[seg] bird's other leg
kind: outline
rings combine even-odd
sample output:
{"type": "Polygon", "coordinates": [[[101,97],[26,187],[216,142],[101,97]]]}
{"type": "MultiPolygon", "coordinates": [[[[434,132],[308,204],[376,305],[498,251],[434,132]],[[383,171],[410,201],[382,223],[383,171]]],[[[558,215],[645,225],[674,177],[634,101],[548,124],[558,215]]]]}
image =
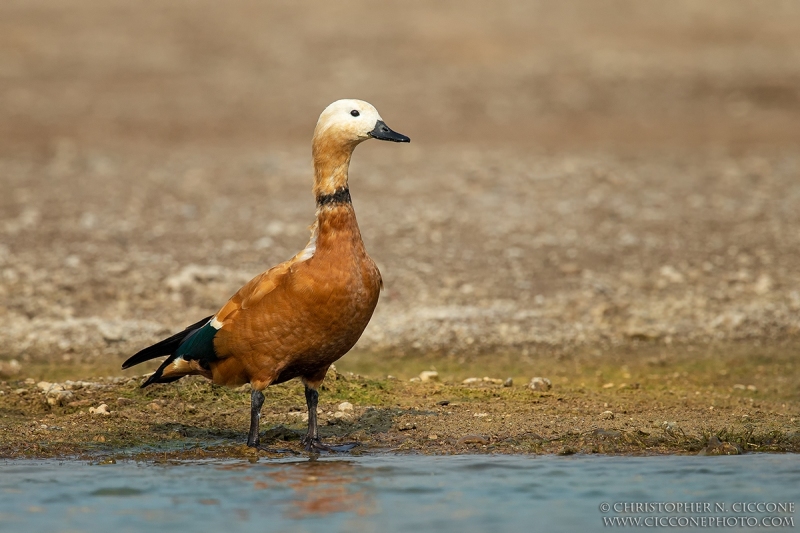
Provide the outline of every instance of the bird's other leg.
{"type": "Polygon", "coordinates": [[[260,443],[259,430],[259,426],[261,411],[265,398],[264,394],[259,390],[251,390],[251,419],[247,442],[247,446],[255,448],[258,448],[260,443]]]}
{"type": "Polygon", "coordinates": [[[318,433],[317,411],[319,394],[316,388],[319,383],[310,383],[304,380],[305,390],[305,394],[308,410],[308,430],[306,435],[301,441],[307,451],[312,452],[328,451],[343,452],[348,451],[355,447],[359,443],[351,443],[335,446],[326,445],[321,442],[318,433]]]}

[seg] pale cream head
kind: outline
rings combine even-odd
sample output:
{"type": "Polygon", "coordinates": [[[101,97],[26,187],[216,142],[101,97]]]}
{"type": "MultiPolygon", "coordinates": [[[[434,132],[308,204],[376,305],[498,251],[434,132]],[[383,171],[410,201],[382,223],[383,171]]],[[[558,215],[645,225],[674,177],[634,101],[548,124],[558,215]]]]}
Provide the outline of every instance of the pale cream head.
{"type": "Polygon", "coordinates": [[[409,142],[408,137],[397,133],[387,127],[375,107],[365,101],[353,99],[344,99],[333,102],[320,115],[314,133],[315,138],[326,136],[337,137],[340,141],[357,144],[369,138],[399,142],[409,142]]]}
{"type": "Polygon", "coordinates": [[[385,124],[378,112],[371,104],[361,100],[348,99],[337,101],[329,105],[320,116],[315,129],[312,145],[315,173],[314,191],[317,198],[330,194],[347,187],[348,171],[351,155],[358,144],[370,138],[396,142],[411,142],[408,137],[392,130],[385,124]]]}

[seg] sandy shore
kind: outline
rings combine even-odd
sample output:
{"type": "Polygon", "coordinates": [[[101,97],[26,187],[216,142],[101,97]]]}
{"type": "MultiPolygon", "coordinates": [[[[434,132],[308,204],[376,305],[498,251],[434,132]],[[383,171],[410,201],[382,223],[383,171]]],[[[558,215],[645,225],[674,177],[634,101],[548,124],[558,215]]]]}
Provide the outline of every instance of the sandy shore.
{"type": "MultiPolygon", "coordinates": [[[[0,6],[0,314],[0,415],[4,423],[3,456],[80,453],[172,438],[171,427],[200,427],[202,447],[213,437],[234,438],[243,430],[244,393],[220,392],[197,382],[141,394],[128,381],[73,392],[86,406],[51,405],[35,383],[135,376],[118,368],[123,359],[142,347],[215,311],[243,282],[304,247],[313,218],[309,137],[319,111],[333,99],[353,96],[373,101],[391,127],[413,138],[408,147],[368,142],[354,153],[350,188],[367,248],[382,270],[386,288],[367,332],[339,367],[371,377],[346,381],[336,400],[363,386],[392,400],[357,400],[348,424],[329,426],[332,434],[365,438],[367,448],[451,450],[473,429],[500,451],[698,451],[715,431],[745,449],[795,449],[800,321],[800,120],[798,7],[732,3],[723,10],[690,2],[640,8],[641,3],[494,3],[489,13],[482,2],[369,8],[356,0],[318,9],[286,4],[163,4],[144,11],[122,3],[77,0],[68,4],[7,2],[0,6]],[[463,378],[514,376],[514,388],[461,386],[463,378]],[[406,380],[433,367],[443,374],[443,384],[411,384],[406,380]],[[523,387],[534,375],[553,379],[553,393],[533,393],[523,387]],[[359,426],[370,408],[388,421],[386,433],[359,426]],[[577,408],[575,435],[552,424],[555,415],[566,419],[577,408]],[[666,437],[660,424],[679,420],[687,437],[666,437]],[[178,397],[198,388],[194,415],[178,397]],[[114,415],[96,417],[87,411],[105,401],[114,415]],[[597,420],[603,410],[628,410],[610,421],[597,420]],[[333,31],[351,25],[353,12],[360,12],[359,31],[333,31]],[[157,413],[146,410],[155,398],[166,402],[157,413]],[[229,418],[213,415],[219,397],[229,418]],[[418,425],[414,432],[391,428],[407,422],[418,425]],[[591,433],[599,429],[621,432],[619,437],[591,433]],[[83,434],[107,438],[87,445],[83,434]],[[436,406],[438,398],[453,397],[450,406],[436,406]]],[[[288,409],[290,388],[275,393],[275,412],[288,409]]],[[[276,414],[273,423],[298,428],[276,414]]]]}

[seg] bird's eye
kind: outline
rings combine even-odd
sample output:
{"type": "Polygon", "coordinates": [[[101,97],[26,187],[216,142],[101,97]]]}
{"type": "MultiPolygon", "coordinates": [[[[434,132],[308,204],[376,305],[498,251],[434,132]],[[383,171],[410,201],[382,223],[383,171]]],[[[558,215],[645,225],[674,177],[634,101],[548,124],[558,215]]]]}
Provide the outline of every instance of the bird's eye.
{"type": "Polygon", "coordinates": [[[349,113],[354,117],[358,117],[360,114],[358,110],[353,110],[349,113]]]}

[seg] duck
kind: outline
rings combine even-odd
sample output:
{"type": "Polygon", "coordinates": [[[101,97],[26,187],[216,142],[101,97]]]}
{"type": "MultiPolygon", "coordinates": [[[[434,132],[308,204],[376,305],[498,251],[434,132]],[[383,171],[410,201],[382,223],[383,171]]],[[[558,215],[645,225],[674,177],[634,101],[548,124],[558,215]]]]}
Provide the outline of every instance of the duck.
{"type": "Polygon", "coordinates": [[[410,138],[389,128],[373,105],[361,100],[345,99],[332,102],[319,116],[312,139],[316,216],[307,245],[292,258],[258,275],[243,286],[215,313],[160,341],[137,352],[122,364],[123,370],[158,357],[167,356],[157,370],[142,383],[142,388],[158,383],[170,383],[190,375],[200,375],[219,385],[235,387],[250,383],[250,424],[246,446],[260,449],[259,424],[267,386],[298,378],[303,382],[308,413],[308,429],[300,444],[309,452],[346,451],[358,443],[352,443],[338,447],[324,444],[319,437],[317,418],[320,385],[332,364],[346,354],[360,338],[375,310],[383,284],[378,267],[366,252],[353,206],[348,183],[349,166],[354,149],[368,139],[404,143],[410,142],[410,138]]]}

